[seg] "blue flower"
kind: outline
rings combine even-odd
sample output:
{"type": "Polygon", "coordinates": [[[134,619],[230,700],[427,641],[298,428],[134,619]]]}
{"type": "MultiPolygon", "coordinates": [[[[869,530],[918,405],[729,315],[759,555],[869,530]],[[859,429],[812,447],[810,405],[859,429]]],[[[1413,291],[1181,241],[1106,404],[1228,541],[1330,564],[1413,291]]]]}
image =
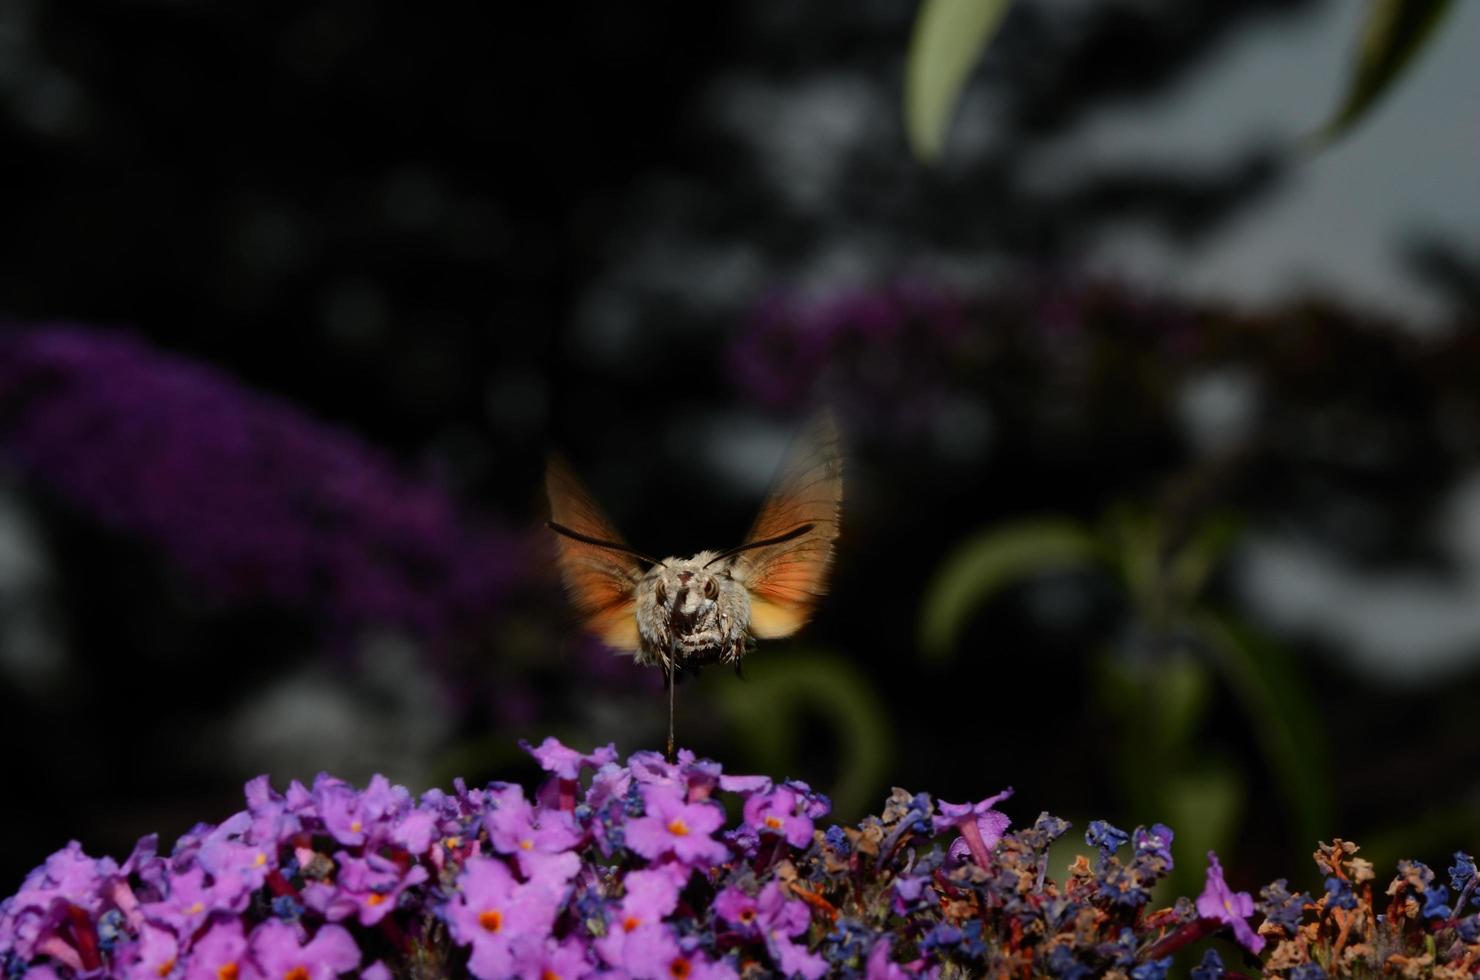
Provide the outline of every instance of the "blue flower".
{"type": "Polygon", "coordinates": [[[983,935],[983,924],[980,919],[972,919],[965,924],[961,931],[962,935],[959,946],[962,953],[971,957],[980,957],[985,955],[987,947],[983,935]]]}
{"type": "Polygon", "coordinates": [[[1309,897],[1303,893],[1289,893],[1287,886],[1287,879],[1281,878],[1261,889],[1260,899],[1256,904],[1256,909],[1266,916],[1267,920],[1276,924],[1292,935],[1299,926],[1309,897]]]}
{"type": "Polygon", "coordinates": [[[1191,971],[1191,980],[1221,980],[1225,968],[1221,957],[1216,949],[1208,948],[1205,952],[1200,964],[1191,971]]]}
{"type": "Polygon", "coordinates": [[[1046,964],[1050,973],[1059,980],[1082,980],[1093,975],[1095,971],[1081,962],[1076,958],[1072,949],[1066,945],[1059,945],[1054,947],[1047,958],[1046,964]]]}
{"type": "Polygon", "coordinates": [[[271,906],[273,915],[280,919],[288,921],[296,921],[303,915],[305,908],[302,904],[289,895],[274,897],[271,906]]]}
{"type": "Polygon", "coordinates": [[[1347,881],[1333,876],[1326,879],[1325,883],[1327,900],[1327,907],[1332,908],[1351,909],[1356,907],[1357,899],[1347,881]]]}
{"type": "Polygon", "coordinates": [[[1480,941],[1480,915],[1463,918],[1459,921],[1456,927],[1459,936],[1467,945],[1480,941]]]}
{"type": "Polygon", "coordinates": [[[1088,845],[1097,848],[1100,852],[1102,859],[1107,859],[1120,847],[1126,844],[1129,840],[1129,835],[1104,820],[1097,820],[1090,823],[1085,836],[1085,840],[1088,845]]]}
{"type": "Polygon", "coordinates": [[[1066,832],[1071,825],[1068,821],[1044,812],[1040,814],[1032,827],[1018,833],[1019,839],[1028,846],[1036,850],[1045,850],[1055,840],[1066,832]]]}
{"type": "Polygon", "coordinates": [[[1138,868],[1134,866],[1127,867],[1115,862],[1102,863],[1098,880],[1102,894],[1107,895],[1114,904],[1133,908],[1143,905],[1150,900],[1151,894],[1138,868]]]}
{"type": "Polygon", "coordinates": [[[1424,903],[1421,914],[1425,918],[1435,918],[1448,919],[1452,913],[1451,909],[1447,903],[1448,893],[1447,888],[1442,885],[1432,885],[1424,894],[1424,903]]]}
{"type": "Polygon", "coordinates": [[[1288,975],[1290,980],[1326,980],[1327,975],[1324,969],[1316,963],[1308,962],[1291,968],[1288,975]]]}
{"type": "Polygon", "coordinates": [[[1134,968],[1130,973],[1131,980],[1165,980],[1168,971],[1173,961],[1171,955],[1163,958],[1146,962],[1134,968]]]}
{"type": "Polygon", "coordinates": [[[122,912],[116,908],[106,911],[98,920],[97,930],[100,948],[105,952],[110,952],[123,935],[125,928],[125,918],[122,912]]]}
{"type": "Polygon", "coordinates": [[[843,827],[839,825],[830,826],[824,836],[824,843],[841,857],[847,857],[851,852],[851,846],[843,827]]]}
{"type": "Polygon", "coordinates": [[[827,937],[828,959],[834,963],[861,962],[867,957],[877,937],[873,929],[859,921],[844,917],[840,917],[827,937]]]}
{"type": "Polygon", "coordinates": [[[924,938],[920,944],[921,950],[929,950],[943,946],[951,947],[959,944],[964,936],[959,928],[945,922],[936,925],[924,938]]]}
{"type": "Polygon", "coordinates": [[[1448,869],[1451,887],[1458,893],[1470,885],[1474,881],[1477,871],[1473,857],[1462,851],[1455,851],[1454,856],[1455,864],[1448,869]]]}
{"type": "Polygon", "coordinates": [[[1122,928],[1118,937],[1112,942],[1098,944],[1097,952],[1102,956],[1112,961],[1113,965],[1121,969],[1128,969],[1135,960],[1138,944],[1137,938],[1132,930],[1128,928],[1122,928]]]}

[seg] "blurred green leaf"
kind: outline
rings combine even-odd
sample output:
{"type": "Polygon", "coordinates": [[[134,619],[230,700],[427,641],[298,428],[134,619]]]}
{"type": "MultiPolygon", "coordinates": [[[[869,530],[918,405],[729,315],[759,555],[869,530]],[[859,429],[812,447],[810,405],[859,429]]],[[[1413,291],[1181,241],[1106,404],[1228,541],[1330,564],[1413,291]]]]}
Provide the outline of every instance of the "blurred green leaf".
{"type": "Polygon", "coordinates": [[[1208,642],[1216,662],[1248,718],[1281,793],[1292,808],[1298,836],[1313,845],[1318,836],[1330,833],[1331,793],[1326,775],[1324,740],[1315,709],[1294,672],[1288,654],[1222,615],[1205,611],[1196,617],[1197,630],[1208,642]]]}
{"type": "Polygon", "coordinates": [[[1480,824],[1480,805],[1472,800],[1426,810],[1420,817],[1406,824],[1374,833],[1363,833],[1357,841],[1362,846],[1361,855],[1372,861],[1379,875],[1393,868],[1398,859],[1431,856],[1450,848],[1473,849],[1474,831],[1480,824]]]}
{"type": "Polygon", "coordinates": [[[834,733],[839,758],[837,775],[829,790],[837,817],[846,820],[865,811],[885,784],[891,762],[894,736],[887,708],[866,678],[851,661],[830,652],[796,650],[747,668],[746,682],[726,685],[717,691],[720,707],[725,712],[754,770],[780,778],[796,765],[803,721],[809,713],[824,720],[834,733]]]}
{"type": "Polygon", "coordinates": [[[923,0],[916,17],[906,68],[904,104],[906,130],[913,151],[922,161],[933,162],[939,158],[948,126],[953,116],[964,83],[1001,22],[1012,0],[923,0]]]}
{"type": "Polygon", "coordinates": [[[1141,613],[1154,623],[1161,619],[1166,605],[1162,555],[1164,539],[1161,517],[1136,505],[1118,504],[1110,510],[1105,519],[1105,536],[1113,563],[1141,613]]]}
{"type": "Polygon", "coordinates": [[[920,622],[920,646],[926,658],[939,660],[949,656],[960,639],[961,631],[978,608],[1004,587],[1035,575],[1084,567],[1100,558],[1096,540],[1086,529],[1070,520],[1052,518],[1020,522],[987,530],[967,540],[947,558],[928,585],[920,622]]]}
{"type": "Polygon", "coordinates": [[[1408,67],[1429,40],[1452,6],[1451,0],[1372,0],[1357,52],[1356,65],[1342,102],[1334,117],[1316,135],[1316,144],[1324,146],[1350,131],[1367,113],[1408,67]]]}
{"type": "Polygon", "coordinates": [[[1180,746],[1191,738],[1197,725],[1202,721],[1211,690],[1209,671],[1203,664],[1188,658],[1179,658],[1159,665],[1151,679],[1147,722],[1152,726],[1151,737],[1161,746],[1180,746]]]}
{"type": "Polygon", "coordinates": [[[1171,587],[1182,600],[1191,600],[1201,592],[1212,572],[1225,557],[1237,539],[1242,527],[1242,520],[1232,515],[1218,515],[1200,523],[1190,537],[1172,557],[1167,575],[1171,587]]]}
{"type": "Polygon", "coordinates": [[[1200,883],[1204,866],[1203,856],[1210,850],[1225,853],[1243,816],[1247,794],[1243,778],[1236,769],[1222,762],[1213,762],[1193,772],[1167,776],[1161,796],[1167,813],[1159,818],[1175,829],[1176,868],[1181,892],[1188,893],[1200,883]]]}

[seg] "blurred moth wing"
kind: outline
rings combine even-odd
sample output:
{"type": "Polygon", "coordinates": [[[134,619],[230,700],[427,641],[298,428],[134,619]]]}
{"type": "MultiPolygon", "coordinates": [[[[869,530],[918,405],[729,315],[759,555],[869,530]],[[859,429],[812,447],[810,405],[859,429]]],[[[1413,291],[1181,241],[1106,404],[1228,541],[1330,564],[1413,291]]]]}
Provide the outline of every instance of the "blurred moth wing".
{"type": "Polygon", "coordinates": [[[551,509],[551,523],[577,535],[556,534],[558,564],[565,587],[585,627],[614,649],[635,653],[640,649],[634,592],[644,573],[643,561],[652,562],[629,548],[566,463],[558,457],[549,458],[545,481],[551,509]]]}
{"type": "Polygon", "coordinates": [[[784,638],[797,632],[807,623],[826,588],[838,533],[842,498],[842,457],[838,429],[831,413],[825,410],[815,415],[789,448],[774,485],[744,542],[736,551],[732,575],[749,593],[751,634],[760,639],[784,638]],[[783,539],[775,544],[756,547],[756,543],[775,538],[783,539]]]}

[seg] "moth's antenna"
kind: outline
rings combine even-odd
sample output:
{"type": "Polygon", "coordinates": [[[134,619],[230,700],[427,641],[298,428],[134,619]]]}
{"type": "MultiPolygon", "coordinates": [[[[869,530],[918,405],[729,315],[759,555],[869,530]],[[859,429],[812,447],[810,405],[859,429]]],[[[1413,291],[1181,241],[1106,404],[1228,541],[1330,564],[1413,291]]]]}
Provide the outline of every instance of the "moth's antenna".
{"type": "Polygon", "coordinates": [[[621,543],[607,541],[586,535],[553,521],[546,521],[547,527],[559,534],[590,545],[631,555],[651,565],[659,565],[660,561],[621,543]]]}
{"type": "Polygon", "coordinates": [[[793,540],[811,531],[815,528],[815,523],[805,523],[777,536],[757,541],[749,542],[724,551],[720,553],[704,564],[706,568],[716,562],[742,552],[749,550],[772,546],[793,540]]]}

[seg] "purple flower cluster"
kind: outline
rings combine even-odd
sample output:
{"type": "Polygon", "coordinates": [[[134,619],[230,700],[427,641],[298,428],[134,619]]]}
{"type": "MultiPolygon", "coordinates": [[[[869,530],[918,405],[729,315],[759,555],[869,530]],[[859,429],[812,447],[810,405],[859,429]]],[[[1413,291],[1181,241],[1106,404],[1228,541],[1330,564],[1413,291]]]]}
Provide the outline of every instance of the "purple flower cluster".
{"type": "Polygon", "coordinates": [[[901,282],[882,289],[862,289],[815,299],[783,292],[773,293],[755,307],[745,329],[729,349],[729,363],[738,384],[769,408],[794,409],[811,401],[824,386],[827,399],[855,418],[879,399],[918,401],[939,388],[947,367],[967,336],[960,303],[948,292],[918,283],[901,282]]]}
{"type": "MultiPolygon", "coordinates": [[[[870,980],[987,975],[1164,979],[1178,949],[1226,930],[1268,974],[1311,980],[1321,972],[1403,972],[1480,961],[1480,929],[1474,917],[1454,920],[1425,866],[1403,861],[1383,914],[1374,915],[1371,868],[1340,840],[1316,853],[1322,873],[1348,883],[1357,900],[1354,909],[1289,893],[1283,880],[1262,890],[1263,924],[1253,930],[1254,900],[1230,888],[1213,854],[1202,895],[1154,910],[1149,889],[1172,868],[1172,830],[1160,824],[1126,833],[1097,820],[1085,837],[1098,854],[1076,858],[1061,881],[1048,876],[1048,848],[1069,826],[1046,813],[1016,832],[1000,805],[1010,789],[975,804],[945,804],[895,789],[881,813],[853,826],[818,827],[829,802],[804,784],[731,774],[684,751],[672,765],[654,752],[637,752],[622,764],[611,746],[583,754],[550,739],[529,751],[550,776],[533,794],[507,783],[413,796],[378,776],[363,791],[327,776],[276,793],[263,776],[247,784],[247,808],[219,824],[194,827],[164,857],[146,837],[124,862],[87,857],[76,842],[53,855],[0,905],[0,967],[6,978],[116,976],[228,980],[414,976],[703,978],[844,976],[870,980]]],[[[1192,972],[1202,980],[1225,976],[1223,957],[1210,949],[1192,972]]],[[[1452,876],[1468,899],[1474,863],[1458,854],[1452,876]]]]}
{"type": "Polygon", "coordinates": [[[394,625],[433,639],[488,612],[506,593],[520,562],[521,544],[503,532],[468,526],[439,488],[404,477],[386,457],[346,432],[311,420],[284,402],[253,392],[208,367],[154,349],[128,336],[65,325],[0,331],[0,451],[66,501],[112,529],[140,537],[167,552],[206,593],[224,602],[264,602],[302,610],[336,628],[394,625]]]}

